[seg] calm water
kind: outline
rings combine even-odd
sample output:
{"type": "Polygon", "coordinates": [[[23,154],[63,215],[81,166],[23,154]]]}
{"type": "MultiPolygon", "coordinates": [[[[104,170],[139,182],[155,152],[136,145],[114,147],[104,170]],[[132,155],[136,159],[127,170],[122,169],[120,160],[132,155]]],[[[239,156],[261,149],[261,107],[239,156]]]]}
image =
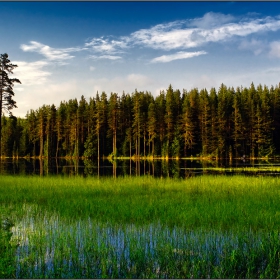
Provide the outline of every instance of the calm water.
{"type": "Polygon", "coordinates": [[[94,161],[88,160],[42,159],[44,160],[34,159],[20,159],[16,160],[6,159],[0,163],[0,174],[43,175],[60,175],[73,176],[77,175],[84,176],[130,176],[151,175],[157,177],[166,177],[183,178],[206,174],[235,174],[258,175],[264,175],[275,176],[280,175],[280,161],[264,160],[256,160],[252,161],[248,160],[222,161],[177,160],[164,160],[148,161],[118,160],[114,162],[107,160],[94,161]]]}

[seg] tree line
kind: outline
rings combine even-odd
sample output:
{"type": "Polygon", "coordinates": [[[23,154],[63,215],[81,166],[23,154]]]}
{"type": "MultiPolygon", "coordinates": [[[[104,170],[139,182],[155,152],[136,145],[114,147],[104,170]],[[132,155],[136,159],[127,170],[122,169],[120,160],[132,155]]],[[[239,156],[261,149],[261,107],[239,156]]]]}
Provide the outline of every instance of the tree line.
{"type": "Polygon", "coordinates": [[[30,110],[25,118],[7,117],[2,117],[2,155],[18,157],[28,156],[35,157],[79,157],[100,158],[104,156],[145,157],[187,157],[194,156],[222,158],[257,157],[271,157],[280,154],[280,85],[268,87],[259,84],[256,88],[252,82],[249,88],[238,87],[235,89],[222,84],[218,89],[212,88],[209,92],[205,89],[194,88],[188,91],[174,90],[171,85],[155,97],[149,92],[135,90],[132,94],[123,93],[119,96],[116,92],[108,95],[104,92],[86,100],[84,96],[66,101],[61,101],[59,106],[51,105],[45,105],[35,110],[30,110]]]}

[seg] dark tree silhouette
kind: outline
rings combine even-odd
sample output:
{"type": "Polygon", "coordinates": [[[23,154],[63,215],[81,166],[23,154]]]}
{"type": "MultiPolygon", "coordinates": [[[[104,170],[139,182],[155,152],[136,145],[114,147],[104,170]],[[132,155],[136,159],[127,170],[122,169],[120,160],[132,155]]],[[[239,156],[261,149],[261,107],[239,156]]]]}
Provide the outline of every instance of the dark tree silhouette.
{"type": "Polygon", "coordinates": [[[5,53],[0,55],[0,156],[2,156],[1,144],[2,124],[2,117],[3,111],[9,112],[9,116],[12,116],[11,110],[14,108],[17,108],[16,103],[13,99],[14,93],[13,89],[14,83],[21,83],[18,79],[14,78],[9,78],[9,74],[13,74],[13,69],[17,67],[17,65],[11,63],[8,57],[8,53],[5,53]]]}

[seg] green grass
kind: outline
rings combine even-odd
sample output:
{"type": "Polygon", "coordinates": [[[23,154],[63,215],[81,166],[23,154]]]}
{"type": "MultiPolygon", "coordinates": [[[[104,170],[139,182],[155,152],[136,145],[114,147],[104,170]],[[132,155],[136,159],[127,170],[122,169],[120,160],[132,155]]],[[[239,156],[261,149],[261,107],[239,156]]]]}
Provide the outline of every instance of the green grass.
{"type": "Polygon", "coordinates": [[[0,185],[0,204],[9,206],[19,213],[23,203],[30,204],[35,204],[45,211],[58,214],[67,219],[87,218],[89,217],[98,221],[120,224],[132,223],[141,225],[160,222],[168,226],[178,226],[188,229],[200,228],[225,229],[242,228],[256,230],[264,229],[269,230],[278,229],[280,224],[280,179],[273,177],[215,176],[197,177],[185,180],[165,179],[158,179],[150,177],[130,177],[114,179],[110,178],[101,179],[74,177],[69,178],[51,177],[20,177],[1,176],[0,185]]]}
{"type": "Polygon", "coordinates": [[[14,249],[15,268],[12,275],[17,278],[181,278],[280,278],[280,241],[279,237],[280,215],[280,177],[204,176],[181,180],[146,177],[105,178],[57,177],[43,177],[1,176],[0,185],[0,205],[4,207],[15,224],[11,243],[20,245],[14,249]]]}
{"type": "Polygon", "coordinates": [[[15,260],[14,255],[15,251],[15,247],[10,241],[10,240],[12,236],[11,227],[14,225],[8,217],[9,214],[7,213],[6,209],[0,207],[0,278],[14,278],[15,276],[15,260]]]}

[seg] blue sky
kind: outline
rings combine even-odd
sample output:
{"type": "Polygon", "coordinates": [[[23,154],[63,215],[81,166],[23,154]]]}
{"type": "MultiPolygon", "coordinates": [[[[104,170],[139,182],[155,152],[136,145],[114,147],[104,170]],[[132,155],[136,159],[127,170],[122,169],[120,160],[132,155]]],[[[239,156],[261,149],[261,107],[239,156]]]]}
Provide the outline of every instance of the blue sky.
{"type": "Polygon", "coordinates": [[[269,86],[278,84],[280,80],[280,2],[0,2],[0,53],[8,53],[12,62],[17,64],[18,68],[14,72],[14,76],[20,79],[23,84],[14,87],[18,108],[13,110],[14,115],[24,117],[29,109],[36,109],[44,104],[54,104],[58,106],[61,100],[79,99],[83,94],[87,99],[104,90],[109,96],[112,91],[122,95],[122,92],[132,93],[135,89],[149,91],[155,96],[172,84],[174,89],[208,88],[219,88],[222,82],[228,86],[250,86],[251,82],[265,84],[269,86]]]}

